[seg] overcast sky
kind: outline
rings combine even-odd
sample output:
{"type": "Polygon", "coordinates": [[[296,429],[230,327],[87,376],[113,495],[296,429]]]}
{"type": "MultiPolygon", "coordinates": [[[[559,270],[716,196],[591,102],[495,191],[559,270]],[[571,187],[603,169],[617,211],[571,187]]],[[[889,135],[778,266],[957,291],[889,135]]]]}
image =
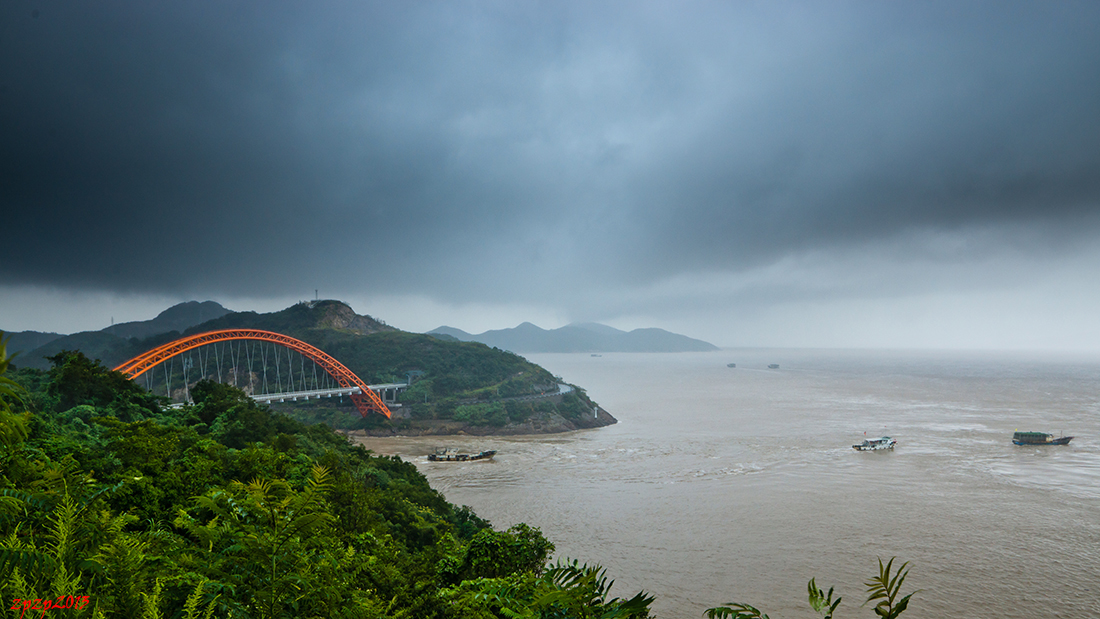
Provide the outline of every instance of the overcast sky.
{"type": "Polygon", "coordinates": [[[336,298],[406,331],[425,331],[444,324],[475,332],[531,321],[546,328],[593,320],[624,328],[659,326],[726,346],[809,346],[1100,349],[1100,2],[382,2],[6,1],[0,4],[0,329],[71,332],[151,317],[174,302],[212,299],[234,310],[277,310],[301,299],[336,298]]]}

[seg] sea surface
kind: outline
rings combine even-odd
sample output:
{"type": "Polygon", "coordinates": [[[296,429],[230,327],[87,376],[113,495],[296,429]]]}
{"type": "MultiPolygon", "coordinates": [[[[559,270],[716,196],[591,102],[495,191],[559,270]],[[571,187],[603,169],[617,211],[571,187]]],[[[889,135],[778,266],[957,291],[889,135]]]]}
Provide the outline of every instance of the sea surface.
{"type": "Polygon", "coordinates": [[[643,589],[657,596],[653,609],[660,618],[699,618],[705,608],[732,601],[750,603],[775,618],[817,616],[805,602],[808,579],[843,596],[837,617],[874,617],[862,583],[877,572],[879,558],[911,562],[904,592],[919,589],[904,617],[1100,617],[1100,357],[1059,354],[732,349],[709,353],[659,354],[540,354],[527,357],[580,387],[620,420],[616,426],[561,435],[366,439],[367,448],[411,460],[452,503],[470,506],[500,529],[522,521],[539,528],[558,547],[554,556],[601,564],[615,582],[613,594],[626,598],[643,589]],[[430,463],[424,456],[437,446],[500,452],[492,462],[430,463]],[[1010,442],[1015,429],[1076,436],[1069,446],[1017,447],[1010,442]],[[850,445],[883,434],[898,439],[894,452],[856,452],[850,445]]]}

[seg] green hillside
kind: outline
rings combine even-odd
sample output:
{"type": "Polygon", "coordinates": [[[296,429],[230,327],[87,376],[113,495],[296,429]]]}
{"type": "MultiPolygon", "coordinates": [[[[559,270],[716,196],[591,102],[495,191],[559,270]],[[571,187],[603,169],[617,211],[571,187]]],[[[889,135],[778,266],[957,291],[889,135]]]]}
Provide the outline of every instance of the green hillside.
{"type": "MultiPolygon", "coordinates": [[[[330,354],[369,384],[404,382],[413,376],[412,386],[400,396],[395,418],[389,421],[378,415],[363,420],[348,401],[328,400],[274,405],[277,409],[310,422],[323,421],[336,428],[384,433],[395,431],[443,433],[525,433],[572,430],[615,423],[609,414],[593,415],[596,406],[579,388],[568,394],[526,401],[519,398],[557,392],[557,380],[550,372],[520,356],[481,344],[400,331],[368,316],[357,315],[348,305],[338,301],[304,302],[273,313],[233,312],[187,329],[182,336],[214,330],[240,328],[267,330],[298,338],[330,354]]],[[[103,332],[88,332],[56,340],[20,359],[30,367],[49,368],[48,358],[64,350],[77,350],[111,368],[182,335],[174,331],[143,339],[125,339],[103,332]]],[[[185,379],[179,363],[171,371],[171,383],[182,388],[185,379]]],[[[201,377],[192,372],[187,379],[189,385],[201,377]]],[[[208,366],[205,377],[216,378],[208,366]]]]}

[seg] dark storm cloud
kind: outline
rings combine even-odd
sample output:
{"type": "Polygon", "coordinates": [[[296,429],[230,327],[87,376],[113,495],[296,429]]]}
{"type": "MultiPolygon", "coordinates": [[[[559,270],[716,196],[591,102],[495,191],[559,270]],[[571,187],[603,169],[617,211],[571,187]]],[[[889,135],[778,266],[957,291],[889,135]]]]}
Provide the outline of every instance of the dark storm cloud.
{"type": "Polygon", "coordinates": [[[1095,7],[1019,8],[1000,12],[966,3],[964,10],[943,11],[932,16],[911,10],[885,14],[874,9],[843,25],[821,14],[823,20],[788,33],[806,35],[805,47],[791,37],[764,43],[768,76],[752,85],[752,97],[728,97],[673,158],[680,163],[646,186],[651,212],[665,213],[665,224],[652,243],[673,249],[660,257],[674,269],[775,258],[797,247],[807,248],[872,241],[916,230],[945,230],[1055,219],[1070,227],[1087,222],[1100,208],[1100,116],[1091,112],[1100,100],[1100,45],[1090,33],[1097,24],[1095,7]]]}
{"type": "Polygon", "coordinates": [[[10,2],[0,7],[0,185],[6,241],[0,283],[40,283],[131,291],[276,295],[290,288],[336,288],[503,300],[560,296],[554,276],[604,285],[640,283],[690,270],[735,271],[810,249],[873,245],[915,232],[1035,224],[1059,244],[1096,236],[1091,215],[1100,210],[1100,9],[1095,3],[747,4],[377,3],[164,3],[10,2]]]}

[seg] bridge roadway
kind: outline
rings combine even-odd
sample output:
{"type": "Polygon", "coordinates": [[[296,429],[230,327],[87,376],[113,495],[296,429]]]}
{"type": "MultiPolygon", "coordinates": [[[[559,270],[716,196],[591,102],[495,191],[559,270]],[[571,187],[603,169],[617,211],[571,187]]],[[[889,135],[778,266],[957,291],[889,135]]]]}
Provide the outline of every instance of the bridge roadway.
{"type": "MultiPolygon", "coordinates": [[[[267,403],[304,400],[326,398],[356,394],[362,393],[361,388],[354,386],[315,390],[255,395],[250,396],[254,401],[267,403]]],[[[369,389],[380,394],[387,403],[391,402],[396,398],[396,393],[408,387],[408,383],[390,383],[386,384],[367,385],[369,389]],[[386,397],[391,389],[394,393],[393,397],[386,397]]]]}
{"type": "MultiPolygon", "coordinates": [[[[362,393],[361,387],[356,386],[325,389],[265,394],[250,395],[251,399],[259,403],[282,402],[326,398],[337,396],[348,396],[362,393]]],[[[408,387],[408,383],[389,383],[385,384],[366,385],[369,389],[379,394],[382,399],[389,405],[395,404],[397,394],[408,387]]],[[[185,403],[170,404],[168,408],[181,408],[185,403]]]]}

